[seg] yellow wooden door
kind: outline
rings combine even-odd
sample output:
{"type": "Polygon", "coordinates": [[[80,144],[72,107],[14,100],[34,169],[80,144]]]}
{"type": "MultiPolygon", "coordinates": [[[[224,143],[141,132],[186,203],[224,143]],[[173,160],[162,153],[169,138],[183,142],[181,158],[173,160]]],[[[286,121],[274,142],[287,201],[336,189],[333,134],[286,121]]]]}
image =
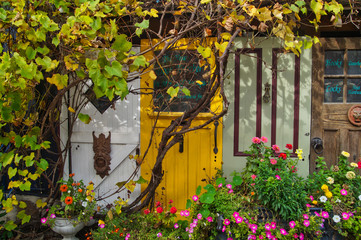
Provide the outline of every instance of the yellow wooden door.
{"type": "MultiPolygon", "coordinates": [[[[201,129],[184,134],[182,142],[178,143],[168,151],[163,161],[164,176],[162,181],[156,192],[156,201],[160,201],[167,207],[169,200],[173,200],[173,205],[180,209],[185,209],[186,200],[194,194],[198,185],[205,185],[207,180],[213,177],[221,167],[222,161],[222,123],[218,120],[217,123],[212,123],[201,129]]],[[[161,72],[156,67],[152,67],[157,76],[156,80],[151,74],[147,74],[141,78],[141,86],[143,94],[141,96],[141,154],[143,157],[148,148],[152,132],[154,127],[154,136],[145,159],[141,166],[141,174],[145,179],[149,180],[151,176],[151,171],[156,159],[158,146],[164,129],[169,126],[172,120],[182,115],[181,111],[196,101],[202,95],[202,88],[192,89],[197,87],[196,80],[204,81],[194,76],[188,80],[189,75],[178,77],[173,75],[171,81],[183,84],[186,79],[191,96],[186,96],[180,91],[178,98],[171,101],[176,104],[172,105],[161,106],[161,102],[163,102],[167,95],[156,95],[157,92],[161,92],[159,86],[166,88],[170,87],[165,82],[169,82],[169,78],[162,78],[162,73],[166,74],[170,74],[176,70],[181,71],[184,67],[178,62],[172,66],[164,64],[161,68],[161,72]],[[153,87],[157,90],[153,92],[153,87]]],[[[200,113],[198,117],[193,121],[192,126],[197,126],[203,123],[222,110],[222,101],[218,93],[209,107],[200,113]]],[[[164,58],[180,60],[178,59],[183,59],[187,69],[191,72],[197,72],[202,73],[198,67],[198,61],[190,65],[186,55],[182,55],[183,50],[191,48],[196,55],[196,49],[184,39],[179,43],[184,46],[172,51],[177,53],[174,58],[170,57],[173,54],[169,53],[164,58]]],[[[149,41],[142,41],[141,52],[149,46],[149,41]]],[[[150,51],[146,57],[149,61],[153,56],[150,51]]],[[[162,49],[162,44],[158,49],[162,49]]],[[[159,62],[163,62],[161,58],[159,62]]],[[[152,43],[155,44],[156,40],[152,43]]]]}

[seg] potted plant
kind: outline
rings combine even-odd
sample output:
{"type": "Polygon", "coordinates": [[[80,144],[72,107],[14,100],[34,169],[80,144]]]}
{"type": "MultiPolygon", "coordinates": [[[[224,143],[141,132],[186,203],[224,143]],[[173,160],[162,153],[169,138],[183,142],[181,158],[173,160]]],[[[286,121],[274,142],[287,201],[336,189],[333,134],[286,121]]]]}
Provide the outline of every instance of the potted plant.
{"type": "Polygon", "coordinates": [[[50,226],[54,232],[61,234],[66,240],[73,240],[77,239],[75,236],[77,232],[81,230],[88,222],[92,220],[97,207],[95,197],[94,199],[95,194],[93,190],[95,186],[91,182],[86,186],[81,179],[78,182],[73,179],[74,174],[70,174],[68,179],[66,180],[61,179],[59,182],[60,186],[60,190],[62,193],[60,200],[61,204],[56,204],[47,210],[47,216],[41,219],[42,224],[46,224],[50,226]]]}

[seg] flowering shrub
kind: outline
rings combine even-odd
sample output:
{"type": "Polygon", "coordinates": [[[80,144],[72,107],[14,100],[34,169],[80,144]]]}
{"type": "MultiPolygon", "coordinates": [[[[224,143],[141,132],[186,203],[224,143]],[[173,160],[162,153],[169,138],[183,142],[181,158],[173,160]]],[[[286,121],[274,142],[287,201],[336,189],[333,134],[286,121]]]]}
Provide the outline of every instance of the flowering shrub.
{"type": "Polygon", "coordinates": [[[360,236],[361,232],[361,177],[358,173],[358,171],[361,167],[361,161],[357,162],[348,162],[349,153],[343,151],[339,157],[337,165],[329,167],[328,168],[325,162],[321,157],[316,160],[318,171],[309,176],[308,189],[310,190],[309,201],[309,206],[318,206],[323,208],[327,211],[332,212],[333,218],[328,220],[330,224],[339,231],[339,233],[345,236],[353,237],[360,236]]]}
{"type": "Polygon", "coordinates": [[[285,220],[297,219],[301,216],[306,207],[306,195],[305,181],[297,173],[297,167],[298,158],[290,158],[292,147],[291,143],[286,145],[286,150],[282,152],[277,144],[270,147],[266,147],[267,138],[263,137],[261,138],[253,138],[249,151],[245,151],[250,155],[247,158],[247,164],[243,175],[246,183],[247,183],[254,194],[253,199],[261,205],[276,214],[281,218],[285,220]]]}
{"type": "Polygon", "coordinates": [[[133,239],[145,240],[152,239],[183,239],[187,238],[187,234],[184,230],[187,224],[186,221],[182,221],[180,220],[176,222],[176,213],[179,211],[171,205],[173,201],[169,201],[168,209],[162,206],[160,202],[156,203],[154,210],[145,209],[141,212],[129,215],[122,213],[118,214],[115,210],[108,212],[105,221],[99,220],[99,226],[100,228],[93,232],[92,235],[93,239],[110,239],[115,240],[120,239],[124,240],[133,239]]]}
{"type": "Polygon", "coordinates": [[[57,204],[52,206],[48,211],[47,216],[41,219],[42,224],[47,224],[51,226],[54,224],[55,219],[60,217],[62,218],[75,219],[74,224],[81,222],[87,222],[91,220],[95,212],[96,208],[96,202],[94,198],[93,183],[90,183],[87,187],[82,181],[76,182],[73,178],[74,174],[70,174],[68,179],[66,181],[62,179],[58,182],[62,185],[60,185],[60,190],[62,193],[60,201],[62,205],[57,204]]]}

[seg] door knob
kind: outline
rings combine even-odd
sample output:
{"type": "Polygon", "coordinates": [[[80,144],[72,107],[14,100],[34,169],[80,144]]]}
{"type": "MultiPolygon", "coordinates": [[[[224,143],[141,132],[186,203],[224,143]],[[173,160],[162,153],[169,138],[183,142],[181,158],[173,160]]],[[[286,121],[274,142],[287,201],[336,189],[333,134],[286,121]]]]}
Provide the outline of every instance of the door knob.
{"type": "Polygon", "coordinates": [[[314,150],[316,154],[321,154],[323,151],[323,142],[321,138],[317,137],[313,138],[311,141],[311,145],[314,150]]]}

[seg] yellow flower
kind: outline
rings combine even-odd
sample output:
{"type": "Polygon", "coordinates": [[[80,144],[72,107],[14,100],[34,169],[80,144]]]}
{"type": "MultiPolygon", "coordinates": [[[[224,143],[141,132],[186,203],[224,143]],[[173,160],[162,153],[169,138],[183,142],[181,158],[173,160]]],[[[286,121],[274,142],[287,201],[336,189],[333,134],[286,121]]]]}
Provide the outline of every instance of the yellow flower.
{"type": "Polygon", "coordinates": [[[321,189],[325,192],[329,191],[328,188],[329,187],[325,184],[324,183],[321,187],[321,189]]]}
{"type": "Polygon", "coordinates": [[[312,204],[317,205],[317,201],[315,199],[314,201],[313,199],[312,204]]]}
{"type": "Polygon", "coordinates": [[[301,149],[297,149],[295,152],[300,160],[304,159],[303,158],[302,153],[303,155],[303,150],[301,149]]]}
{"type": "Polygon", "coordinates": [[[98,220],[98,224],[101,225],[101,224],[105,224],[106,223],[102,220],[98,220]]]}
{"type": "Polygon", "coordinates": [[[341,154],[346,157],[348,158],[350,155],[348,152],[344,151],[342,151],[341,154]]]}
{"type": "Polygon", "coordinates": [[[331,198],[332,196],[332,192],[328,191],[326,192],[325,193],[325,194],[327,198],[331,198]]]}

